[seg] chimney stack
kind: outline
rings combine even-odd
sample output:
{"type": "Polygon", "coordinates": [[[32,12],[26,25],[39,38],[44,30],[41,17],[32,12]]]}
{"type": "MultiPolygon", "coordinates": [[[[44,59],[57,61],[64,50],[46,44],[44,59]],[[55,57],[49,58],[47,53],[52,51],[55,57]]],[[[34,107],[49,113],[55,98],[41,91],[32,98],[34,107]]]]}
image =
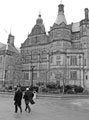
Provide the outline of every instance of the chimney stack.
{"type": "Polygon", "coordinates": [[[88,20],[88,8],[85,8],[85,19],[88,20]]]}
{"type": "Polygon", "coordinates": [[[14,46],[14,36],[10,34],[9,34],[8,38],[8,42],[6,43],[12,44],[10,45],[14,46]]]}

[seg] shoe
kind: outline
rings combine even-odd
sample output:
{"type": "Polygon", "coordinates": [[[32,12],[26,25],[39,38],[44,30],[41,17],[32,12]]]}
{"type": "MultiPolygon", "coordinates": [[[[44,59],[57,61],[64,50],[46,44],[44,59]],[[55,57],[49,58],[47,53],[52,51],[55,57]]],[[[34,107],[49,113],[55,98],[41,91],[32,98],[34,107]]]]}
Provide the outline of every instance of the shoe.
{"type": "Polygon", "coordinates": [[[14,112],[17,113],[17,111],[14,112]]]}
{"type": "Polygon", "coordinates": [[[28,112],[29,114],[31,112],[31,108],[28,112]]]}

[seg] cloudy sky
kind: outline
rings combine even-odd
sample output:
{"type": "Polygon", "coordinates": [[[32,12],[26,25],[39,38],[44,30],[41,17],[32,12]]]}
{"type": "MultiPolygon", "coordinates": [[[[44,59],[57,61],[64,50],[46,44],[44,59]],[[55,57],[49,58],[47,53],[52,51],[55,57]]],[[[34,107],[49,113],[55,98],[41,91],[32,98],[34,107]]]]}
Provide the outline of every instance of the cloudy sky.
{"type": "MultiPolygon", "coordinates": [[[[8,34],[11,32],[15,37],[15,45],[16,47],[20,47],[21,45],[25,40],[27,38],[28,32],[30,33],[32,28],[35,24],[38,17],[39,11],[41,12],[42,18],[44,22],[45,27],[47,32],[50,30],[50,26],[52,26],[56,19],[56,18],[58,11],[58,5],[60,4],[60,0],[0,0],[0,42],[1,42],[6,44],[7,42],[8,34]]],[[[89,0],[62,0],[63,5],[64,3],[65,16],[68,24],[70,24],[72,22],[78,22],[82,19],[84,19],[84,8],[89,8],[89,0]]]]}

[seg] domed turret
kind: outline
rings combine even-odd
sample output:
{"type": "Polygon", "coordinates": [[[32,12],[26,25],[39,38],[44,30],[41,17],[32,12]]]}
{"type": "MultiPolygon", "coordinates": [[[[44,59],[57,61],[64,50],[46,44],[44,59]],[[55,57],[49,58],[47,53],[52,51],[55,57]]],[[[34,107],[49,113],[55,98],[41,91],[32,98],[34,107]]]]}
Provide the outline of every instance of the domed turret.
{"type": "Polygon", "coordinates": [[[36,21],[36,24],[43,24],[43,21],[41,17],[41,13],[40,15],[39,13],[38,18],[36,21]]]}
{"type": "Polygon", "coordinates": [[[36,23],[32,30],[31,35],[35,35],[39,34],[46,33],[45,30],[44,24],[43,23],[43,19],[41,18],[41,14],[39,14],[37,19],[36,22],[36,23]]]}

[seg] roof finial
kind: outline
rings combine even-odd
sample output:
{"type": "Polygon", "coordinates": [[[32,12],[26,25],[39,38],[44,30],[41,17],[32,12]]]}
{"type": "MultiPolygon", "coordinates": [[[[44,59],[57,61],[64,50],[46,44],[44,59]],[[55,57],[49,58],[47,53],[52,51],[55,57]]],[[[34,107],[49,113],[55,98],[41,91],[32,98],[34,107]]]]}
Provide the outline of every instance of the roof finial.
{"type": "Polygon", "coordinates": [[[62,4],[62,0],[60,0],[60,4],[62,4]]]}
{"type": "Polygon", "coordinates": [[[29,36],[29,31],[28,33],[28,38],[29,36]]]}
{"type": "Polygon", "coordinates": [[[10,36],[12,32],[12,31],[11,27],[10,30],[10,36]]]}
{"type": "Polygon", "coordinates": [[[39,17],[41,17],[41,10],[39,10],[39,17]]]}

